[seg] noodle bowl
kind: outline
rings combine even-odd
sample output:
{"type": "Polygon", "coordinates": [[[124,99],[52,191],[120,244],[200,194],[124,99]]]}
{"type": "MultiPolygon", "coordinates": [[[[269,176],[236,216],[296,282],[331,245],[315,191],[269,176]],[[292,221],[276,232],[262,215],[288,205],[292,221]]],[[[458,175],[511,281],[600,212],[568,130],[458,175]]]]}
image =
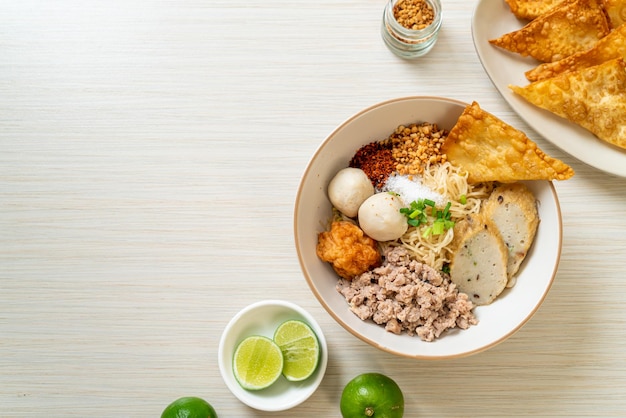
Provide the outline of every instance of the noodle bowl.
{"type": "MultiPolygon", "coordinates": [[[[395,335],[373,321],[363,321],[350,310],[345,297],[338,293],[336,287],[338,276],[330,264],[321,260],[316,254],[317,236],[328,228],[330,221],[339,216],[334,210],[326,192],[328,184],[338,171],[345,168],[357,149],[371,142],[386,137],[400,125],[419,120],[436,121],[441,128],[448,130],[452,128],[468,104],[450,98],[416,96],[393,99],[376,104],[359,111],[341,123],[321,142],[304,169],[297,191],[294,203],[293,221],[295,246],[302,274],[314,297],[331,317],[344,329],[367,344],[391,354],[414,359],[446,359],[463,357],[484,351],[506,340],[532,318],[544,300],[552,284],[558,265],[561,250],[562,222],[555,186],[550,181],[533,181],[525,183],[541,203],[538,207],[541,221],[533,247],[517,280],[514,291],[505,290],[506,296],[487,306],[479,306],[474,309],[480,323],[460,332],[452,332],[432,342],[426,342],[405,334],[395,335]]],[[[486,195],[485,189],[471,190],[466,188],[467,210],[474,204],[471,199],[486,195]]],[[[431,175],[429,170],[422,176],[422,181],[432,185],[428,179],[431,175]]],[[[442,249],[440,258],[449,257],[442,249]]],[[[403,245],[400,241],[389,245],[403,245]]],[[[453,211],[452,217],[459,216],[453,211]]]]}

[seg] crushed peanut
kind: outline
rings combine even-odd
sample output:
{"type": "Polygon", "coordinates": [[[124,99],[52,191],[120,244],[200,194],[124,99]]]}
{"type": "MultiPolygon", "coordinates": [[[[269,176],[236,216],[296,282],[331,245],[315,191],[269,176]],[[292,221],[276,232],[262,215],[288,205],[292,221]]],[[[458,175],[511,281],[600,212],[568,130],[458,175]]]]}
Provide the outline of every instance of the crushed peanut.
{"type": "Polygon", "coordinates": [[[387,145],[391,144],[392,155],[396,163],[396,170],[399,174],[406,175],[417,175],[423,173],[424,167],[428,164],[436,164],[445,162],[447,159],[446,154],[441,152],[441,147],[447,136],[447,131],[438,129],[438,125],[424,122],[420,124],[412,124],[408,126],[399,126],[389,138],[384,141],[387,145]]]}
{"type": "Polygon", "coordinates": [[[424,0],[400,0],[393,6],[393,11],[394,17],[399,24],[408,29],[415,30],[420,30],[425,28],[431,24],[434,20],[434,11],[431,5],[424,0]]]}

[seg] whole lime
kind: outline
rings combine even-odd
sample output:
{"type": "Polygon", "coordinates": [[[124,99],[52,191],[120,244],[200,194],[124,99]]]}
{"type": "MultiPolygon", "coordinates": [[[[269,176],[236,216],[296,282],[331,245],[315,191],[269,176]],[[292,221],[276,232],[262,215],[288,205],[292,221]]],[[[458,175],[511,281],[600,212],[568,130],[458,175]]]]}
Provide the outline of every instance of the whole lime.
{"type": "Polygon", "coordinates": [[[207,402],[205,400],[198,397],[182,397],[169,404],[161,414],[161,418],[218,418],[217,414],[213,407],[207,402]]]}
{"type": "Polygon", "coordinates": [[[387,418],[402,418],[404,413],[404,399],[402,391],[395,381],[389,377],[379,373],[364,373],[351,380],[345,387],[342,393],[340,404],[341,413],[343,418],[359,418],[364,417],[387,418]]]}

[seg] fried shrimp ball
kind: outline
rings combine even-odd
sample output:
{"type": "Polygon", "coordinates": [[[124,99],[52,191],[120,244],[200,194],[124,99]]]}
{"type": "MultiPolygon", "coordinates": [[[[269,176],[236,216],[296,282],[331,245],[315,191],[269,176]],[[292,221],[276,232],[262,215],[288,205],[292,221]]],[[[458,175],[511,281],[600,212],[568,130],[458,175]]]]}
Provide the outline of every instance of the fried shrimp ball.
{"type": "Polygon", "coordinates": [[[359,207],[366,199],[374,194],[375,190],[370,180],[362,169],[349,167],[340,170],[330,182],[328,188],[328,195],[331,202],[335,208],[345,215],[352,218],[356,217],[359,207]]]}
{"type": "Polygon", "coordinates": [[[365,235],[361,229],[356,225],[347,221],[337,221],[332,223],[329,231],[322,232],[318,236],[318,242],[316,250],[318,257],[322,260],[330,263],[339,276],[348,280],[367,271],[373,267],[379,266],[381,262],[381,255],[378,249],[376,241],[365,235]]]}

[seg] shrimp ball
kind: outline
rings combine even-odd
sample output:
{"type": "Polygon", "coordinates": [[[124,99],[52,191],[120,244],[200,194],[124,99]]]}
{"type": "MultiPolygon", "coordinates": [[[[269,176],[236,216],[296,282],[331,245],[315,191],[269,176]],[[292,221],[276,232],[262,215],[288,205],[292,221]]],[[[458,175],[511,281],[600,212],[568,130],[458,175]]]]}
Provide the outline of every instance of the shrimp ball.
{"type": "Polygon", "coordinates": [[[405,216],[399,211],[404,206],[401,200],[398,196],[384,192],[375,194],[367,199],[360,207],[358,211],[358,218],[359,224],[363,231],[374,240],[381,241],[387,241],[394,240],[401,237],[408,230],[408,224],[405,216]]]}
{"type": "Polygon", "coordinates": [[[363,170],[349,167],[340,170],[330,182],[328,188],[328,195],[333,206],[346,216],[353,218],[357,215],[359,207],[366,199],[374,194],[374,188],[370,180],[363,170]]]}

